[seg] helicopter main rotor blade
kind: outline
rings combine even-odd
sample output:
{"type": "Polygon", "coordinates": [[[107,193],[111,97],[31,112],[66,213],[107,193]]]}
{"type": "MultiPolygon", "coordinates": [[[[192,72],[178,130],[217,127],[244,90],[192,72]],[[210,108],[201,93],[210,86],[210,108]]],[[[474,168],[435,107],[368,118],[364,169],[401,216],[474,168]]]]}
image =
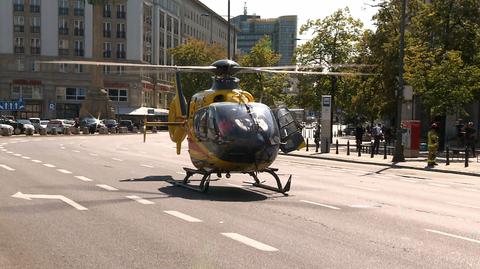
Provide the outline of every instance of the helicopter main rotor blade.
{"type": "Polygon", "coordinates": [[[277,70],[259,70],[258,72],[268,73],[281,74],[298,74],[311,75],[332,76],[373,76],[378,74],[370,73],[360,73],[340,72],[327,72],[307,71],[293,71],[283,70],[285,71],[277,70]]]}

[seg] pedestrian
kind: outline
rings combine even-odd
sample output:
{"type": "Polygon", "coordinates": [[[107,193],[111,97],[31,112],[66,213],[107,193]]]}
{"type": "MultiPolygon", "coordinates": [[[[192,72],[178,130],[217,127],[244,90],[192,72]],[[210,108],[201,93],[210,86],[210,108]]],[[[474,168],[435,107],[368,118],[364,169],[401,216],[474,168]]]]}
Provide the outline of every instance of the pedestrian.
{"type": "Polygon", "coordinates": [[[317,126],[314,133],[314,140],[316,147],[316,152],[318,152],[320,143],[320,125],[317,125],[317,126]]]}
{"type": "Polygon", "coordinates": [[[372,150],[374,153],[375,154],[379,155],[379,145],[381,140],[383,140],[383,136],[381,124],[379,123],[377,126],[373,127],[372,131],[372,135],[374,140],[374,142],[372,150]]]}
{"type": "Polygon", "coordinates": [[[437,151],[439,146],[439,142],[438,127],[437,123],[433,123],[431,126],[430,130],[428,133],[428,154],[427,167],[432,168],[436,165],[439,165],[436,163],[436,159],[437,151]]]}
{"type": "Polygon", "coordinates": [[[475,130],[473,122],[468,122],[463,131],[464,135],[465,147],[472,151],[472,156],[474,157],[476,156],[475,149],[475,136],[476,130],[475,130]]]}
{"type": "Polygon", "coordinates": [[[361,150],[362,140],[363,142],[363,136],[365,132],[364,128],[359,124],[358,124],[355,130],[355,135],[357,151],[361,150]]]}

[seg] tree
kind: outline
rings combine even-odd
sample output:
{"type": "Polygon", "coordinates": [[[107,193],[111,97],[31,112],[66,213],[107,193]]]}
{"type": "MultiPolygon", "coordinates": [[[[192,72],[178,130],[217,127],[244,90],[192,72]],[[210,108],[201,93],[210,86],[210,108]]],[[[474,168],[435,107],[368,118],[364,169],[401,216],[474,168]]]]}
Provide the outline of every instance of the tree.
{"type": "MultiPolygon", "coordinates": [[[[169,51],[175,60],[175,64],[181,66],[192,66],[196,65],[201,66],[207,66],[218,60],[226,58],[226,53],[225,49],[217,44],[209,45],[203,41],[194,39],[189,39],[186,43],[171,49],[169,51]]],[[[182,74],[181,77],[182,77],[181,81],[185,97],[189,100],[196,92],[210,88],[212,81],[211,74],[195,73],[190,74],[182,74]]]]}
{"type": "MultiPolygon", "coordinates": [[[[282,91],[287,87],[287,77],[284,75],[275,75],[259,73],[255,73],[253,74],[248,74],[238,75],[241,79],[241,88],[247,90],[254,95],[254,96],[259,102],[264,103],[270,106],[274,106],[276,101],[282,100],[284,95],[282,91]]],[[[262,67],[273,66],[277,65],[281,57],[281,56],[273,51],[270,39],[267,36],[258,41],[249,54],[247,54],[240,58],[239,64],[243,66],[262,67]]]]}

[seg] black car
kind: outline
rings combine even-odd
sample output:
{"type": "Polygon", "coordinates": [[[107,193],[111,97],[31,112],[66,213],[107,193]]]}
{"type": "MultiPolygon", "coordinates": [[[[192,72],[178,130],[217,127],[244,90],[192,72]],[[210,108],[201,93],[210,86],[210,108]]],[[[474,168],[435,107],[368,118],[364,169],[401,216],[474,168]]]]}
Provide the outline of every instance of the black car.
{"type": "Polygon", "coordinates": [[[120,120],[119,125],[118,123],[118,127],[127,127],[128,131],[133,131],[134,124],[133,123],[131,120],[120,120]]]}
{"type": "Polygon", "coordinates": [[[114,119],[105,119],[102,121],[105,126],[110,129],[111,128],[117,128],[118,124],[118,122],[114,119]]]}
{"type": "Polygon", "coordinates": [[[93,134],[100,128],[105,126],[100,120],[92,117],[87,117],[89,118],[83,118],[80,123],[80,126],[83,127],[87,127],[89,131],[89,133],[93,134]]]}

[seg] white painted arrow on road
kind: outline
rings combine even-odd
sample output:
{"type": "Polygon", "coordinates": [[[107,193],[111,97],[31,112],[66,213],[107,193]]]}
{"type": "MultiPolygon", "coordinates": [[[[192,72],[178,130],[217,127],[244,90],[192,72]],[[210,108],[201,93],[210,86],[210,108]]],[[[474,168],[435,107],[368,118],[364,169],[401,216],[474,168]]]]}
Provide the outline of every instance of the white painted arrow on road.
{"type": "Polygon", "coordinates": [[[78,210],[88,210],[87,208],[62,195],[53,195],[33,194],[24,194],[21,192],[17,192],[17,193],[11,196],[11,197],[29,200],[34,199],[57,199],[62,201],[68,204],[78,210]]]}

